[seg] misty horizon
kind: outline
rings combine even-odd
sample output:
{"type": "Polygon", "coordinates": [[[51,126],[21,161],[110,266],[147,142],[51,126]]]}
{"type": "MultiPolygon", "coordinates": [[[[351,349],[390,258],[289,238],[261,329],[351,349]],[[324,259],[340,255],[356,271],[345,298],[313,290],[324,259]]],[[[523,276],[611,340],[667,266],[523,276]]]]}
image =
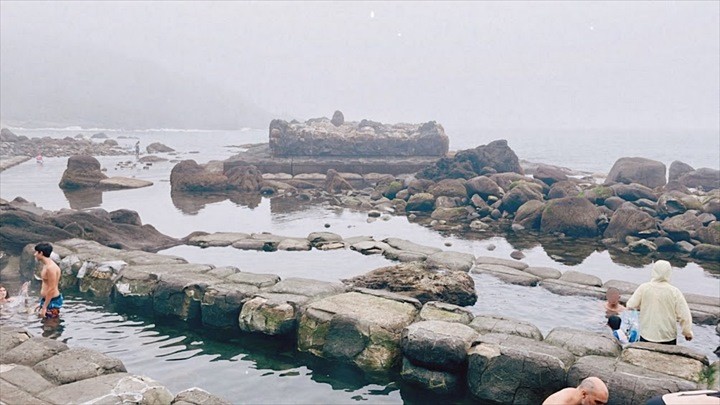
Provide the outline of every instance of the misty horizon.
{"type": "Polygon", "coordinates": [[[348,122],[369,119],[390,123],[436,121],[449,130],[552,130],[575,131],[618,130],[720,131],[720,5],[709,2],[651,3],[156,3],[25,3],[1,2],[0,119],[5,126],[70,126],[137,129],[154,128],[215,129],[266,128],[272,118],[304,120],[343,111],[348,122]]]}

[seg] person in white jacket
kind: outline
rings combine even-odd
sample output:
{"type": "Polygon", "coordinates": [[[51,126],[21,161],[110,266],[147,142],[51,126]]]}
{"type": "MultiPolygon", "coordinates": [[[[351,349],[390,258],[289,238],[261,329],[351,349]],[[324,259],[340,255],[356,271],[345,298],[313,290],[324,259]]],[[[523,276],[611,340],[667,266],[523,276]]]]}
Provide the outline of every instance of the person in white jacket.
{"type": "Polygon", "coordinates": [[[628,301],[626,305],[628,309],[638,309],[640,313],[640,341],[673,345],[677,344],[677,323],[679,320],[682,330],[682,334],[688,342],[693,338],[691,313],[685,298],[679,289],[670,284],[671,268],[670,263],[664,260],[659,260],[653,264],[651,281],[641,284],[628,301]]]}

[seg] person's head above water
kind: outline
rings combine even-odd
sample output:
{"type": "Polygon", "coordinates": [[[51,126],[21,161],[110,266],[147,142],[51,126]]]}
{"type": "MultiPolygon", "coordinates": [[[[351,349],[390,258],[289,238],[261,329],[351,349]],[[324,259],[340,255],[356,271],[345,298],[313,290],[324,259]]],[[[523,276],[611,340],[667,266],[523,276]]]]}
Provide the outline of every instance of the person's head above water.
{"type": "Polygon", "coordinates": [[[34,248],[35,252],[41,253],[44,257],[48,258],[52,255],[53,248],[51,244],[46,242],[41,242],[43,243],[38,243],[34,248]]]}
{"type": "Polygon", "coordinates": [[[606,292],[606,298],[608,303],[612,305],[616,305],[619,303],[620,297],[620,290],[614,287],[609,287],[606,292]]]}
{"type": "Polygon", "coordinates": [[[670,262],[663,260],[659,260],[654,263],[652,270],[652,274],[651,281],[658,282],[669,282],[670,280],[672,268],[670,262]]]}
{"type": "Polygon", "coordinates": [[[616,330],[620,329],[621,323],[622,322],[620,317],[613,315],[608,318],[608,320],[607,324],[612,330],[616,330]]]}
{"type": "Polygon", "coordinates": [[[10,295],[6,288],[1,284],[0,285],[0,301],[10,298],[10,295]]]}
{"type": "Polygon", "coordinates": [[[601,405],[607,403],[609,396],[608,388],[603,381],[596,377],[589,377],[584,379],[577,388],[580,392],[582,396],[581,405],[601,405]]]}

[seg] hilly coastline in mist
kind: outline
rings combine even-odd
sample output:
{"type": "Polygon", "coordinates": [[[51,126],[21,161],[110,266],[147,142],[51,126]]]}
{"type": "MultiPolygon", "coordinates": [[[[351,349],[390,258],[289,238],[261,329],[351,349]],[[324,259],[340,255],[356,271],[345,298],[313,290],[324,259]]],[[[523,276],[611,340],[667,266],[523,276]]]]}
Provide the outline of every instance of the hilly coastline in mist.
{"type": "Polygon", "coordinates": [[[272,114],[245,100],[236,90],[216,85],[205,77],[187,76],[167,70],[151,61],[129,57],[108,51],[92,49],[53,50],[41,52],[4,46],[0,69],[2,79],[0,83],[0,118],[3,125],[27,127],[63,127],[72,126],[133,129],[164,128],[236,129],[244,127],[265,128],[272,118],[272,114]]]}

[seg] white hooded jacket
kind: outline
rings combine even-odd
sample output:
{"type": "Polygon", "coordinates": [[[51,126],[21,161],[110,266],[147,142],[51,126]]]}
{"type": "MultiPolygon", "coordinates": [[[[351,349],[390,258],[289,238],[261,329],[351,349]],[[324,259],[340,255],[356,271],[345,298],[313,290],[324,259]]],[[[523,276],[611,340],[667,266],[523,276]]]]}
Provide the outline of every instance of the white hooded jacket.
{"type": "Polygon", "coordinates": [[[689,307],[681,291],[677,288],[670,284],[671,266],[669,262],[660,259],[653,265],[651,281],[639,286],[627,303],[626,307],[640,310],[640,335],[645,339],[652,342],[665,342],[675,340],[677,336],[677,321],[681,324],[683,337],[692,337],[692,319],[689,307]]]}

